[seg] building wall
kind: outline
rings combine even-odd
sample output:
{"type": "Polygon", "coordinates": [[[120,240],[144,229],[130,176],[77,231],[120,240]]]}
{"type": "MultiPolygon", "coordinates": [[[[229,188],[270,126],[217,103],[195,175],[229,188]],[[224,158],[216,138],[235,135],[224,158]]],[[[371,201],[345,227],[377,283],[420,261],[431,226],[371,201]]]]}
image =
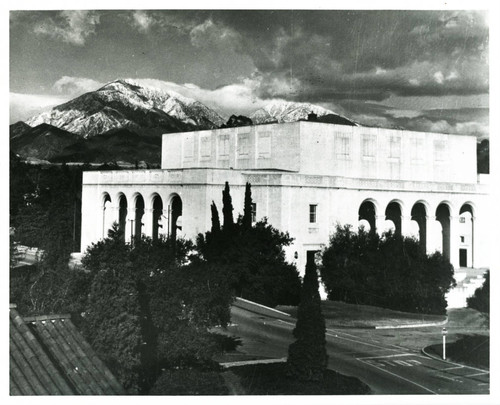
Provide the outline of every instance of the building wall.
{"type": "Polygon", "coordinates": [[[476,138],[472,136],[453,135],[337,125],[305,121],[291,123],[263,125],[171,134],[163,135],[162,169],[196,168],[271,169],[298,172],[303,174],[337,176],[360,178],[438,182],[477,183],[476,138]]]}
{"type": "Polygon", "coordinates": [[[169,134],[163,135],[162,150],[162,169],[196,168],[269,169],[299,171],[300,167],[300,150],[299,133],[300,127],[294,123],[287,124],[276,124],[211,130],[169,134]]]}
{"type": "MultiPolygon", "coordinates": [[[[145,208],[143,233],[151,237],[152,229],[152,211],[153,197],[157,195],[162,198],[164,214],[161,233],[168,233],[169,204],[175,194],[182,199],[183,206],[181,235],[194,240],[198,233],[211,229],[210,203],[215,201],[222,221],[222,192],[225,181],[229,181],[234,210],[233,215],[235,220],[243,211],[245,182],[251,182],[253,200],[257,205],[257,219],[267,217],[272,225],[283,231],[288,231],[295,241],[287,250],[287,258],[296,263],[303,272],[307,250],[319,250],[326,245],[337,223],[358,226],[358,210],[363,201],[369,200],[375,203],[377,231],[382,232],[386,224],[385,209],[390,202],[394,201],[401,205],[402,234],[414,233],[416,224],[411,219],[411,209],[415,203],[421,202],[426,206],[427,224],[427,252],[442,250],[442,235],[441,224],[435,220],[438,204],[446,204],[450,211],[450,239],[451,249],[450,260],[456,268],[459,264],[460,236],[465,232],[459,220],[461,207],[467,203],[473,207],[474,241],[469,237],[471,266],[488,267],[490,247],[488,220],[489,200],[486,186],[481,184],[424,182],[337,177],[266,171],[262,172],[224,169],[183,169],[177,170],[157,170],[90,172],[84,173],[82,207],[82,249],[105,236],[112,222],[118,219],[118,208],[119,196],[123,194],[127,198],[129,209],[129,221],[134,218],[134,201],[139,193],[144,198],[145,208]],[[309,208],[311,204],[317,205],[317,223],[309,223],[309,208]],[[106,194],[111,200],[103,211],[106,194]]],[[[130,241],[132,228],[128,221],[126,238],[130,241]]]]}

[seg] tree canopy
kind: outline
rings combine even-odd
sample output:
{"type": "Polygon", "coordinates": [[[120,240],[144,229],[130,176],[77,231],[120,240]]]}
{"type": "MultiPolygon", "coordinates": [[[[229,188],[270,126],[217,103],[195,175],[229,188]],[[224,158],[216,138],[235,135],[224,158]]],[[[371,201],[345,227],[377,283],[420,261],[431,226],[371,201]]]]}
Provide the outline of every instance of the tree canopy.
{"type": "Polygon", "coordinates": [[[285,260],[284,248],[292,243],[293,239],[286,233],[280,231],[270,225],[265,218],[252,225],[251,218],[251,185],[247,183],[245,197],[244,215],[239,217],[235,224],[232,218],[233,209],[229,186],[227,181],[223,193],[223,202],[224,224],[220,230],[218,226],[218,216],[216,206],[212,202],[212,230],[198,236],[197,241],[197,248],[206,262],[213,266],[224,270],[228,275],[230,286],[236,295],[262,304],[274,307],[279,304],[288,305],[295,305],[299,302],[300,286],[300,278],[296,267],[285,260]]]}
{"type": "Polygon", "coordinates": [[[351,303],[371,305],[409,312],[442,314],[446,312],[446,302],[445,295],[454,284],[453,267],[445,257],[437,252],[431,255],[425,253],[417,240],[388,233],[381,236],[373,232],[366,232],[362,229],[355,233],[350,226],[339,226],[330,239],[330,243],[322,253],[321,277],[327,291],[329,299],[351,303]]]}

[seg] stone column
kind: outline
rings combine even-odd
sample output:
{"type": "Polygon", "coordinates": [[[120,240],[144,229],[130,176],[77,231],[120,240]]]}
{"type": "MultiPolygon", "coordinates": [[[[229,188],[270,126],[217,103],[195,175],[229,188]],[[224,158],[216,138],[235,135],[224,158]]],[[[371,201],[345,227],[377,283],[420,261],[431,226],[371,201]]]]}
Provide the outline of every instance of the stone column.
{"type": "Polygon", "coordinates": [[[144,208],[144,213],[142,217],[142,223],[144,224],[142,228],[142,232],[145,236],[152,237],[153,225],[153,209],[151,208],[144,208]]]}
{"type": "Polygon", "coordinates": [[[442,252],[442,233],[440,223],[437,221],[435,216],[426,216],[425,221],[426,219],[426,248],[427,254],[431,254],[437,251],[442,252]]]}
{"type": "Polygon", "coordinates": [[[168,236],[169,232],[168,227],[168,217],[169,213],[168,212],[168,208],[162,210],[162,214],[158,222],[159,223],[158,232],[159,239],[161,235],[168,236]]]}
{"type": "Polygon", "coordinates": [[[103,233],[103,238],[107,238],[108,236],[108,232],[111,228],[114,222],[118,222],[119,207],[112,205],[110,204],[112,203],[108,203],[104,205],[103,210],[103,230],[102,235],[103,233]]]}
{"type": "Polygon", "coordinates": [[[129,209],[127,213],[125,229],[125,242],[127,243],[131,243],[135,234],[135,209],[129,209]]]}
{"type": "Polygon", "coordinates": [[[401,232],[402,236],[410,236],[411,230],[411,220],[412,222],[411,216],[401,216],[401,232]]]}
{"type": "Polygon", "coordinates": [[[459,251],[460,239],[458,231],[459,229],[458,222],[459,224],[459,216],[449,216],[450,228],[449,232],[450,242],[450,259],[449,257],[450,262],[455,268],[459,268],[459,251]]]}
{"type": "Polygon", "coordinates": [[[380,235],[382,235],[385,229],[385,222],[386,218],[385,215],[377,215],[375,220],[376,224],[376,232],[380,235]]]}

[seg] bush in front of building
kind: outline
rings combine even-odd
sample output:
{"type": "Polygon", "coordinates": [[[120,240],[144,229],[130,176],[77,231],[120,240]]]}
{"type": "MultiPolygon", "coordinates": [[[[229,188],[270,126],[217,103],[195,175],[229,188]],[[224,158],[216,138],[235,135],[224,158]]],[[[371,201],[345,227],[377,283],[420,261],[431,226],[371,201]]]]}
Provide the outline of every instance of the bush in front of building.
{"type": "Polygon", "coordinates": [[[437,252],[431,255],[425,253],[416,239],[388,233],[381,236],[374,232],[367,232],[362,229],[355,233],[349,225],[343,226],[338,225],[327,246],[322,253],[321,276],[330,300],[383,307],[408,312],[432,314],[445,314],[447,305],[445,295],[455,284],[453,268],[447,259],[437,252]]]}
{"type": "Polygon", "coordinates": [[[90,246],[82,262],[92,279],[90,291],[84,310],[82,325],[85,334],[89,341],[130,393],[147,393],[163,370],[202,369],[211,362],[211,358],[222,351],[224,342],[209,330],[217,325],[226,325],[230,319],[231,290],[228,284],[228,276],[222,267],[215,268],[208,263],[198,258],[191,242],[180,239],[174,240],[161,238],[154,240],[145,237],[130,244],[125,243],[118,225],[114,224],[107,238],[90,246]]]}
{"type": "Polygon", "coordinates": [[[477,288],[472,296],[467,299],[467,307],[475,309],[484,314],[489,315],[490,311],[490,274],[488,269],[484,276],[484,282],[482,286],[477,288]]]}
{"type": "Polygon", "coordinates": [[[250,184],[246,183],[244,215],[239,217],[235,224],[232,219],[232,205],[229,187],[227,183],[223,192],[223,224],[221,228],[216,205],[212,203],[212,230],[199,235],[197,241],[197,248],[204,260],[215,268],[219,268],[227,274],[232,290],[237,296],[272,307],[279,305],[297,305],[300,299],[300,276],[295,266],[287,262],[285,258],[284,247],[289,246],[293,240],[288,233],[282,232],[270,225],[266,218],[252,224],[251,215],[251,195],[250,184]]]}

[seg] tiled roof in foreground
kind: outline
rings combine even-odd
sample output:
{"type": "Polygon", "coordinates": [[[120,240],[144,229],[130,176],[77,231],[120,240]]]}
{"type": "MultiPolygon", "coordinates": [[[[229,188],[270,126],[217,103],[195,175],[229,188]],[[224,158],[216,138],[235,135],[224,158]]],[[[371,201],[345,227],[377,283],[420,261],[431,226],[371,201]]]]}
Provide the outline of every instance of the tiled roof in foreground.
{"type": "Polygon", "coordinates": [[[69,315],[53,315],[22,318],[17,311],[15,305],[10,305],[10,395],[124,395],[125,391],[71,322],[69,315]]]}

